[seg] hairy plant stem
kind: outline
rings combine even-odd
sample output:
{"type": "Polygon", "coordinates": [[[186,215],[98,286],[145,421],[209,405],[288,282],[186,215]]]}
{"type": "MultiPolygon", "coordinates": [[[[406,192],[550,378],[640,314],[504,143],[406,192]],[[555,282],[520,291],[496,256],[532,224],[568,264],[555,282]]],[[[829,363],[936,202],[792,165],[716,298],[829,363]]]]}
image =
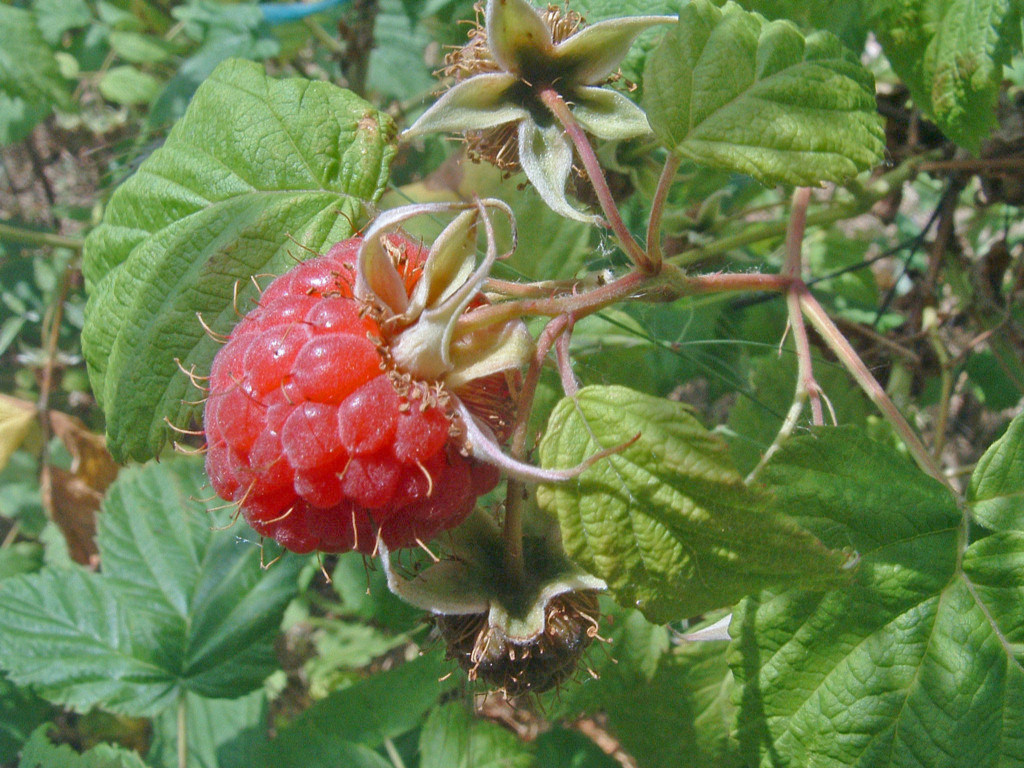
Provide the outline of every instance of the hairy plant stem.
{"type": "Polygon", "coordinates": [[[789,327],[793,334],[798,370],[793,401],[775,438],[746,479],[747,484],[752,482],[793,431],[809,398],[811,404],[813,425],[823,425],[823,414],[821,404],[821,390],[814,377],[811,350],[799,300],[800,288],[806,288],[802,281],[802,244],[806,226],[807,210],[810,199],[810,188],[800,187],[794,191],[788,230],[786,234],[786,257],[781,274],[790,281],[785,290],[789,327]]]}
{"type": "Polygon", "coordinates": [[[904,442],[914,460],[923,471],[953,490],[948,480],[914,430],[899,411],[844,336],[811,293],[804,286],[800,291],[800,304],[804,314],[825,342],[833,351],[904,442]]]}
{"type": "Polygon", "coordinates": [[[786,290],[787,306],[797,354],[798,371],[795,400],[802,402],[809,400],[812,413],[812,423],[817,426],[824,424],[821,400],[821,390],[814,377],[810,346],[800,306],[798,285],[802,285],[802,243],[806,225],[807,211],[810,198],[810,188],[800,187],[794,191],[789,230],[786,237],[786,259],[782,273],[793,281],[786,290]]]}
{"type": "Polygon", "coordinates": [[[651,205],[648,223],[647,236],[647,245],[649,257],[653,265],[660,269],[663,258],[663,252],[661,246],[661,224],[668,195],[682,160],[680,154],[672,153],[668,158],[662,170],[651,205]]]}
{"type": "Polygon", "coordinates": [[[0,240],[7,240],[33,246],[59,247],[81,252],[83,246],[83,239],[68,237],[52,233],[40,232],[12,225],[4,222],[0,222],[0,240]]]}
{"type": "MultiPolygon", "coordinates": [[[[518,400],[514,429],[510,441],[510,455],[519,462],[525,459],[529,419],[543,364],[553,345],[569,325],[569,317],[561,314],[550,321],[539,336],[535,352],[525,376],[518,400]]],[[[524,482],[510,476],[507,485],[503,531],[505,571],[514,582],[522,582],[524,575],[522,512],[525,489],[524,482]]]]}
{"type": "Polygon", "coordinates": [[[540,90],[540,98],[563,127],[573,143],[586,171],[608,225],[612,229],[628,257],[642,271],[650,273],[657,272],[659,267],[636,241],[626,226],[619,212],[598,159],[584,131],[575,119],[559,93],[549,86],[540,90]]]}

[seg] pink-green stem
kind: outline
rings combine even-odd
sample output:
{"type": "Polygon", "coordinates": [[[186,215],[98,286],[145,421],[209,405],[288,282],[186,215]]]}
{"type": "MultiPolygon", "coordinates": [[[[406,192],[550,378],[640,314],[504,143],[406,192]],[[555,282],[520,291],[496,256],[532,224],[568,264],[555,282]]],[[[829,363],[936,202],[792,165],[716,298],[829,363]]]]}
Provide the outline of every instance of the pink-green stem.
{"type": "Polygon", "coordinates": [[[584,131],[575,119],[561,95],[551,87],[540,89],[540,98],[563,127],[575,147],[589,178],[608,224],[615,234],[627,255],[637,267],[646,272],[656,272],[657,268],[643,248],[638,244],[629,231],[621,217],[598,159],[584,131]]]}
{"type": "Polygon", "coordinates": [[[838,328],[810,292],[805,287],[800,290],[800,304],[804,314],[853,377],[905,443],[911,455],[922,470],[945,485],[951,487],[944,474],[914,430],[899,411],[838,328]]]}
{"type": "Polygon", "coordinates": [[[674,153],[669,155],[662,170],[651,205],[647,234],[647,251],[652,264],[659,269],[663,259],[663,252],[661,246],[661,225],[666,201],[673,182],[682,160],[680,155],[674,153]]]}
{"type": "Polygon", "coordinates": [[[5,222],[0,222],[0,240],[5,240],[22,243],[32,246],[59,247],[77,251],[81,251],[83,247],[83,239],[68,237],[52,233],[40,232],[15,226],[5,222]]]}
{"type": "Polygon", "coordinates": [[[786,238],[786,259],[781,273],[792,281],[786,292],[787,308],[797,354],[798,372],[796,399],[802,402],[806,397],[810,401],[813,425],[823,425],[824,421],[821,400],[821,391],[814,377],[810,346],[800,306],[799,294],[802,284],[802,246],[811,191],[805,187],[799,187],[794,192],[789,227],[786,238]]]}
{"type": "MultiPolygon", "coordinates": [[[[526,452],[526,441],[530,415],[543,364],[552,346],[568,325],[569,317],[564,315],[553,318],[546,326],[538,338],[536,350],[526,374],[519,394],[515,424],[510,442],[510,455],[517,460],[524,460],[526,452]]],[[[522,582],[524,575],[522,508],[524,485],[519,479],[508,477],[503,530],[505,570],[511,580],[522,582]]]]}

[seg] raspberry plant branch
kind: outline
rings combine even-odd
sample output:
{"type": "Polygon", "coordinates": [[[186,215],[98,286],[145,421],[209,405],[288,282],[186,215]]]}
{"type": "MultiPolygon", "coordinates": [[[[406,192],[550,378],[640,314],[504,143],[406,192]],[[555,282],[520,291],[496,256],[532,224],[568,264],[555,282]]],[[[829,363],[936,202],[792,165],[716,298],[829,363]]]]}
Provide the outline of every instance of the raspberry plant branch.
{"type": "Polygon", "coordinates": [[[786,258],[782,273],[792,281],[786,290],[787,307],[797,353],[798,371],[795,399],[799,404],[809,400],[812,413],[812,424],[824,425],[821,401],[821,390],[814,377],[810,347],[799,303],[799,285],[802,285],[802,245],[811,190],[805,186],[794,190],[790,224],[786,239],[786,258]]]}
{"type": "MultiPolygon", "coordinates": [[[[829,225],[867,213],[876,203],[892,194],[917,175],[928,160],[942,155],[937,151],[906,159],[897,167],[880,176],[865,187],[858,188],[849,183],[845,189],[853,198],[843,203],[832,202],[826,208],[808,213],[806,226],[829,225]]],[[[784,236],[789,226],[788,218],[775,221],[749,224],[740,232],[670,257],[667,262],[680,267],[710,259],[741,247],[784,236]]]]}
{"type": "Polygon", "coordinates": [[[822,338],[835,354],[904,442],[913,459],[924,472],[952,489],[950,482],[914,430],[902,415],[821,305],[805,287],[799,290],[800,305],[804,314],[822,338]]]}
{"type": "MultiPolygon", "coordinates": [[[[535,353],[528,367],[519,396],[515,423],[510,441],[510,454],[516,461],[523,461],[526,456],[526,447],[529,419],[544,362],[553,345],[565,330],[568,324],[568,316],[562,315],[551,320],[540,334],[537,341],[535,353]]],[[[524,567],[523,550],[522,507],[525,490],[523,482],[510,475],[507,485],[503,531],[506,571],[513,580],[522,580],[524,567]]]]}
{"type": "Polygon", "coordinates": [[[608,226],[612,229],[627,255],[636,266],[645,272],[657,273],[659,266],[636,241],[626,226],[619,212],[598,159],[583,129],[575,119],[561,95],[552,88],[548,87],[540,90],[539,97],[563,127],[573,144],[582,162],[606,219],[608,226]]]}
{"type": "MultiPolygon", "coordinates": [[[[781,275],[790,281],[785,290],[788,315],[788,328],[792,330],[798,368],[794,399],[776,436],[752,471],[747,475],[746,482],[751,483],[794,430],[808,400],[811,404],[813,425],[820,425],[824,423],[821,401],[821,390],[814,377],[810,346],[799,299],[801,289],[807,288],[802,281],[802,245],[811,190],[806,187],[799,187],[793,193],[789,228],[786,235],[786,257],[781,275]]],[[[779,349],[785,340],[785,333],[779,349]]]]}
{"type": "Polygon", "coordinates": [[[52,233],[30,230],[0,221],[0,240],[7,240],[33,246],[38,246],[66,248],[79,252],[82,250],[84,241],[79,238],[69,237],[52,233]]]}
{"type": "Polygon", "coordinates": [[[668,156],[662,170],[651,205],[647,233],[647,245],[648,253],[653,263],[660,265],[663,260],[663,253],[660,240],[661,236],[661,225],[666,203],[671,186],[682,161],[682,156],[673,152],[668,156]]]}

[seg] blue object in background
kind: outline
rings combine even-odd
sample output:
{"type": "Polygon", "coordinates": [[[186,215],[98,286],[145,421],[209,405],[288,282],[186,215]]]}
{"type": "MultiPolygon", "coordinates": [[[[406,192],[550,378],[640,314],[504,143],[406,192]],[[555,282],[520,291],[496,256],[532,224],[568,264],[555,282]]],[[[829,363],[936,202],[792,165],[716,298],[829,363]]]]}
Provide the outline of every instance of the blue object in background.
{"type": "Polygon", "coordinates": [[[333,7],[346,3],[349,0],[320,0],[319,2],[307,3],[288,3],[284,4],[272,3],[260,3],[259,7],[266,22],[271,25],[300,20],[310,15],[328,10],[333,7]]]}

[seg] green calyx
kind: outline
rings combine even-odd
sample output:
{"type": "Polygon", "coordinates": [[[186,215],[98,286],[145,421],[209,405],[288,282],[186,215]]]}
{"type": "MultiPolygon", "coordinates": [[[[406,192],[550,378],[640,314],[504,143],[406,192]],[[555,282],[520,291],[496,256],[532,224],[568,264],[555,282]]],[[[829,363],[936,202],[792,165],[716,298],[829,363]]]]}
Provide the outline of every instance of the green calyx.
{"type": "Polygon", "coordinates": [[[441,382],[451,388],[456,388],[474,379],[520,367],[532,354],[533,342],[524,324],[518,320],[461,334],[457,334],[457,321],[480,292],[498,255],[489,210],[497,208],[511,217],[509,206],[498,200],[485,200],[469,205],[431,204],[405,206],[380,214],[367,231],[358,258],[356,292],[360,298],[377,307],[390,331],[390,354],[397,369],[420,380],[441,382]],[[423,274],[410,296],[387,250],[386,233],[405,221],[418,215],[448,213],[460,211],[432,244],[423,267],[423,274]],[[481,264],[476,263],[478,224],[483,221],[488,250],[481,264]]]}
{"type": "Polygon", "coordinates": [[[526,643],[544,632],[546,608],[553,599],[575,592],[605,590],[604,582],[580,569],[568,559],[558,544],[558,535],[546,518],[537,519],[542,528],[524,536],[524,577],[519,582],[510,578],[505,566],[504,547],[498,527],[487,514],[477,511],[451,533],[451,555],[408,579],[401,576],[391,567],[388,552],[381,550],[391,592],[411,604],[440,616],[487,614],[489,626],[498,627],[513,642],[526,643]]]}
{"type": "MultiPolygon", "coordinates": [[[[618,67],[638,35],[653,25],[675,21],[675,17],[646,16],[611,19],[581,29],[582,20],[576,15],[552,10],[542,13],[525,0],[488,0],[485,13],[486,35],[474,38],[467,48],[473,52],[454,74],[464,78],[439,99],[404,134],[405,139],[429,132],[465,132],[484,131],[514,124],[518,164],[548,205],[562,216],[590,223],[598,219],[577,209],[566,200],[565,186],[572,167],[573,149],[561,125],[557,124],[540,101],[541,91],[553,90],[567,103],[574,119],[588,132],[602,139],[620,140],[650,133],[645,112],[622,94],[602,86],[618,67]]],[[[482,157],[493,159],[503,147],[488,147],[485,140],[476,146],[482,157]]]]}

